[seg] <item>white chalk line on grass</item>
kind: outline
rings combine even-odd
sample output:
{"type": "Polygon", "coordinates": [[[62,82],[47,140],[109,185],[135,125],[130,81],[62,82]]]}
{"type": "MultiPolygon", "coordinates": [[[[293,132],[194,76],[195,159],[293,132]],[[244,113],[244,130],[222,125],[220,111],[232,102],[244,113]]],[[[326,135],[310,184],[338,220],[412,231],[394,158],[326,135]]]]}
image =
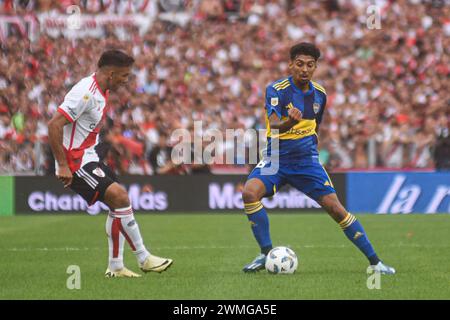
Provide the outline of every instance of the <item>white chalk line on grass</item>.
{"type": "MultiPolygon", "coordinates": [[[[20,248],[14,247],[12,248],[0,248],[0,251],[19,252],[36,251],[40,252],[57,251],[64,251],[68,252],[73,251],[92,251],[103,250],[106,248],[94,247],[62,247],[50,248],[46,247],[30,248],[20,248]]],[[[153,250],[203,250],[232,249],[253,249],[257,246],[244,245],[238,246],[216,246],[212,245],[210,246],[167,246],[149,247],[153,250]]],[[[316,249],[338,248],[342,248],[353,247],[353,244],[331,245],[313,245],[309,244],[305,245],[295,245],[289,244],[285,246],[296,248],[303,248],[310,249],[318,248],[316,249]]],[[[382,246],[384,247],[391,247],[420,248],[449,248],[450,245],[432,245],[412,244],[399,243],[382,246]]]]}

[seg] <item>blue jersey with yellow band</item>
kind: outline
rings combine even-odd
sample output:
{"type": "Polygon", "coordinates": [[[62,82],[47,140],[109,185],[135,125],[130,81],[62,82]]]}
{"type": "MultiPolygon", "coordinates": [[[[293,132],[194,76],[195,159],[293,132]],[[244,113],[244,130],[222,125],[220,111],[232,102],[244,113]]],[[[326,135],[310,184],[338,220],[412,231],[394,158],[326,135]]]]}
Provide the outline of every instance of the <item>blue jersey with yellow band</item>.
{"type": "Polygon", "coordinates": [[[324,88],[314,81],[310,81],[308,91],[304,92],[294,84],[292,77],[288,77],[276,81],[267,86],[265,100],[266,116],[267,138],[268,142],[267,147],[267,155],[274,159],[278,153],[280,163],[293,162],[298,163],[298,161],[304,162],[317,161],[318,155],[317,145],[318,141],[317,134],[319,125],[322,119],[326,103],[326,92],[324,88]],[[282,120],[288,119],[288,110],[291,108],[298,108],[302,113],[302,120],[288,131],[280,134],[276,134],[270,129],[269,117],[274,113],[282,120]],[[277,139],[279,143],[279,152],[272,147],[272,139],[277,139]]]}

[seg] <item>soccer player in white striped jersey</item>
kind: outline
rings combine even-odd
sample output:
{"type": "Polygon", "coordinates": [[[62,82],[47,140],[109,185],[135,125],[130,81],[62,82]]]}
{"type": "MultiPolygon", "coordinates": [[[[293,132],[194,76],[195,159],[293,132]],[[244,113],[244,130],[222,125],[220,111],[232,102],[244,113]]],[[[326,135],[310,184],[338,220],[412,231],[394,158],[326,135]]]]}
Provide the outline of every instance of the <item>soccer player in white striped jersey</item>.
{"type": "Polygon", "coordinates": [[[134,58],[119,50],[107,50],[99,58],[97,71],[89,76],[80,80],[67,94],[48,125],[49,142],[56,161],[56,177],[64,183],[64,187],[69,187],[84,198],[91,205],[98,201],[104,202],[110,209],[106,224],[106,232],[108,236],[109,250],[109,262],[105,277],[140,277],[140,275],[126,268],[123,261],[123,247],[126,239],[136,256],[140,269],[144,272],[154,271],[161,272],[167,269],[173,263],[171,259],[163,258],[150,254],[144,244],[127,192],[118,182],[117,177],[105,164],[101,162],[96,151],[96,146],[99,141],[99,132],[107,111],[107,102],[109,91],[114,90],[127,83],[134,58]]]}

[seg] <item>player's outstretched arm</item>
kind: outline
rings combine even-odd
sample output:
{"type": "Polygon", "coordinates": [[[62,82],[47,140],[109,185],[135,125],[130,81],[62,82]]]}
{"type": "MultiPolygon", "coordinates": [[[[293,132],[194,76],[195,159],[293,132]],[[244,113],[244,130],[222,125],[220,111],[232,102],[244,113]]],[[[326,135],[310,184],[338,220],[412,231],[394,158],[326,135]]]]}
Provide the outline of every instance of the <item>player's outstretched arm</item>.
{"type": "Polygon", "coordinates": [[[58,170],[56,173],[57,178],[63,182],[65,187],[69,186],[72,181],[72,174],[67,162],[67,161],[63,146],[63,127],[69,123],[68,119],[60,113],[56,112],[52,119],[48,122],[48,136],[50,145],[54,156],[58,164],[58,170]]]}
{"type": "Polygon", "coordinates": [[[295,125],[302,119],[302,114],[300,110],[296,108],[292,108],[288,110],[288,119],[284,120],[280,119],[277,114],[273,113],[272,114],[269,118],[270,126],[272,130],[279,130],[279,133],[283,133],[289,130],[295,125]]]}

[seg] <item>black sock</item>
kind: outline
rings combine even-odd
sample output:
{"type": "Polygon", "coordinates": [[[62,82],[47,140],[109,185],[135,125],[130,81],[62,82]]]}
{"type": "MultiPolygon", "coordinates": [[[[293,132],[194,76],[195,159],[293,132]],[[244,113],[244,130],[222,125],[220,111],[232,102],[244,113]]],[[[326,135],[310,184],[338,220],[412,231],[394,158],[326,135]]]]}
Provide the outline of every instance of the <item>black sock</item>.
{"type": "Polygon", "coordinates": [[[374,265],[379,264],[377,263],[381,261],[376,254],[368,258],[371,265],[374,265]]]}
{"type": "Polygon", "coordinates": [[[272,248],[272,246],[269,246],[261,248],[261,253],[265,255],[267,255],[270,251],[272,248]]]}

